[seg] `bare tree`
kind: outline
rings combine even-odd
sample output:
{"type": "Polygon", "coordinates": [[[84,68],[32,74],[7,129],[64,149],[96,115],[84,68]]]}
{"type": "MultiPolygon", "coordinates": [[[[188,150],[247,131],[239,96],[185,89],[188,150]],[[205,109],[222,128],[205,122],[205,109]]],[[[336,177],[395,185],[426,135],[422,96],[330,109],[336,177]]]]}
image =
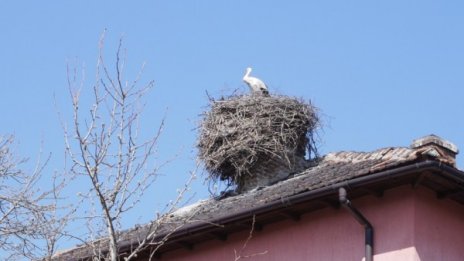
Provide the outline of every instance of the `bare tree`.
{"type": "MultiPolygon", "coordinates": [[[[92,103],[89,111],[81,109],[81,96],[86,90],[79,76],[79,69],[71,70],[68,66],[68,82],[69,92],[72,100],[73,116],[71,129],[63,124],[65,135],[66,151],[71,163],[70,172],[73,176],[85,178],[91,186],[89,192],[80,194],[86,202],[95,205],[94,211],[86,217],[88,224],[103,224],[105,231],[100,231],[89,225],[92,242],[102,242],[95,239],[104,238],[107,245],[103,246],[99,243],[92,245],[95,256],[114,261],[118,260],[120,222],[124,215],[139,203],[143,195],[156,179],[159,167],[153,163],[157,143],[164,126],[164,119],[154,131],[151,137],[142,141],[139,137],[139,122],[143,106],[143,97],[153,86],[153,81],[140,85],[140,79],[143,72],[144,65],[133,81],[127,81],[124,76],[125,52],[120,39],[116,54],[114,70],[112,70],[106,65],[103,53],[104,39],[104,33],[99,42],[99,56],[97,61],[95,82],[91,89],[92,103]]],[[[125,260],[129,260],[152,243],[154,237],[153,233],[147,233],[146,237],[140,240],[139,245],[128,254],[125,260]]],[[[172,202],[167,212],[174,210],[174,205],[180,203],[186,190],[181,190],[177,199],[172,202]]]]}
{"type": "Polygon", "coordinates": [[[33,172],[25,172],[19,167],[25,163],[25,159],[18,159],[12,151],[14,140],[12,136],[2,136],[0,139],[0,249],[3,255],[7,255],[9,261],[18,258],[25,258],[36,259],[51,256],[55,250],[58,239],[62,236],[61,229],[64,225],[67,219],[57,219],[57,201],[62,187],[62,183],[57,184],[54,177],[53,187],[45,190],[41,189],[38,183],[41,177],[48,158],[42,163],[39,159],[33,172]]]}

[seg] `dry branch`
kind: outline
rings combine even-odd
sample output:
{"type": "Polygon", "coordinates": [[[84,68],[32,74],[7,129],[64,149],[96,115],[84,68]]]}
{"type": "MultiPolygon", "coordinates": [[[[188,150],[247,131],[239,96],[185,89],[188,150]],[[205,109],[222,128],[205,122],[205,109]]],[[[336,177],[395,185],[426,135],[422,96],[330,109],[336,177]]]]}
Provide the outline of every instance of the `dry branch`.
{"type": "MultiPolygon", "coordinates": [[[[125,57],[125,51],[122,47],[122,39],[119,43],[115,59],[115,69],[111,70],[107,65],[103,56],[104,38],[104,33],[100,41],[96,72],[94,85],[87,89],[77,81],[78,77],[69,73],[77,70],[68,70],[68,81],[73,111],[72,128],[64,127],[65,136],[66,152],[71,164],[69,171],[73,177],[84,177],[90,187],[87,192],[80,193],[82,200],[91,206],[91,216],[87,217],[87,222],[90,235],[86,247],[93,250],[91,256],[113,261],[135,259],[140,252],[150,249],[150,253],[154,254],[158,248],[152,248],[157,235],[159,223],[163,223],[166,219],[158,217],[149,228],[150,233],[142,234],[132,246],[132,242],[128,251],[121,253],[121,246],[124,241],[124,235],[121,231],[121,222],[126,215],[138,205],[158,176],[159,165],[155,164],[155,156],[159,139],[164,127],[164,118],[149,138],[143,139],[139,136],[140,129],[139,123],[144,105],[144,97],[153,86],[153,81],[149,81],[144,86],[140,84],[144,64],[133,81],[128,81],[124,75],[125,57]],[[93,100],[89,110],[82,109],[80,95],[90,91],[93,100]]],[[[166,215],[173,211],[183,201],[191,180],[189,180],[184,189],[180,190],[176,198],[168,209],[166,215]]],[[[160,244],[165,242],[171,233],[168,233],[160,244]]],[[[62,256],[57,254],[56,259],[61,261],[62,256]]],[[[191,172],[191,179],[195,178],[195,172],[191,172]]]]}

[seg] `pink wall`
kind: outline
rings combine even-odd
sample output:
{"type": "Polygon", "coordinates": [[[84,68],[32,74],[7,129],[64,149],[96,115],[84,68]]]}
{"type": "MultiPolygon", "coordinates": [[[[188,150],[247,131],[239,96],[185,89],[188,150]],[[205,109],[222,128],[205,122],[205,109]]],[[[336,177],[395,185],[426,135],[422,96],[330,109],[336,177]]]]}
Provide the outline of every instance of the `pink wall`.
{"type": "MultiPolygon", "coordinates": [[[[355,206],[369,219],[375,229],[375,260],[462,260],[464,253],[464,210],[462,206],[447,200],[437,200],[431,192],[420,189],[412,190],[409,186],[387,191],[383,198],[365,197],[354,202],[355,206]]],[[[300,221],[286,221],[266,226],[259,232],[254,232],[253,237],[242,252],[241,256],[254,255],[250,260],[354,260],[362,260],[364,256],[364,229],[344,210],[326,209],[302,216],[300,221]]],[[[226,242],[210,241],[195,245],[194,251],[182,250],[164,254],[162,260],[194,261],[199,260],[235,260],[235,252],[239,253],[243,247],[249,232],[232,234],[226,242]]]]}
{"type": "Polygon", "coordinates": [[[458,261],[464,260],[464,206],[458,204],[449,200],[437,200],[433,194],[421,189],[415,196],[415,237],[415,244],[420,260],[435,260],[458,261]]]}

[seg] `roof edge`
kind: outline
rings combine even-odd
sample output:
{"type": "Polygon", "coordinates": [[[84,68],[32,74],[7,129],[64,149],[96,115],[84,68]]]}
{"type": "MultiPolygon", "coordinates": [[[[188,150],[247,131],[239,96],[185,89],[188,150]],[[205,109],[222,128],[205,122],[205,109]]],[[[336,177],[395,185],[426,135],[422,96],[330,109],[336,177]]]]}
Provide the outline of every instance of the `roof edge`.
{"type": "MultiPolygon", "coordinates": [[[[172,234],[170,238],[172,240],[178,239],[191,234],[200,232],[224,224],[245,220],[255,215],[263,214],[270,211],[275,210],[279,208],[283,208],[306,201],[323,197],[337,194],[340,187],[356,188],[365,185],[376,182],[383,181],[417,172],[430,171],[437,171],[441,174],[445,174],[447,177],[452,179],[456,182],[464,184],[464,172],[441,162],[433,160],[427,160],[410,164],[374,173],[329,185],[325,187],[307,191],[302,193],[290,196],[282,200],[273,201],[263,205],[221,217],[207,222],[188,225],[172,234]]],[[[127,244],[121,245],[121,249],[133,246],[133,242],[127,242],[127,244]]],[[[164,235],[158,235],[161,237],[164,235]]]]}

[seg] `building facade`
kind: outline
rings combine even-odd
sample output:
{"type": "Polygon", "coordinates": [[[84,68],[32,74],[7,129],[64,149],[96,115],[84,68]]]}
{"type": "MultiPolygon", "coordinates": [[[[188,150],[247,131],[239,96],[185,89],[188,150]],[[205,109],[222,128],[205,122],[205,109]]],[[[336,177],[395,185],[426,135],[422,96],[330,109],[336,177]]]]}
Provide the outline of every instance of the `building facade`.
{"type": "MultiPolygon", "coordinates": [[[[371,152],[341,152],[328,154],[307,169],[269,186],[260,187],[241,194],[206,200],[171,214],[169,224],[160,229],[157,238],[169,234],[169,239],[160,246],[155,239],[152,247],[159,247],[155,253],[149,248],[139,254],[137,260],[221,260],[375,260],[444,260],[453,261],[464,260],[464,173],[455,167],[456,146],[436,136],[432,135],[417,140],[408,148],[386,148],[371,152]]],[[[140,235],[151,227],[147,226],[125,232],[121,237],[121,255],[133,249],[140,240],[140,235]]],[[[91,254],[84,246],[60,254],[56,258],[62,260],[90,260],[91,254]]]]}

